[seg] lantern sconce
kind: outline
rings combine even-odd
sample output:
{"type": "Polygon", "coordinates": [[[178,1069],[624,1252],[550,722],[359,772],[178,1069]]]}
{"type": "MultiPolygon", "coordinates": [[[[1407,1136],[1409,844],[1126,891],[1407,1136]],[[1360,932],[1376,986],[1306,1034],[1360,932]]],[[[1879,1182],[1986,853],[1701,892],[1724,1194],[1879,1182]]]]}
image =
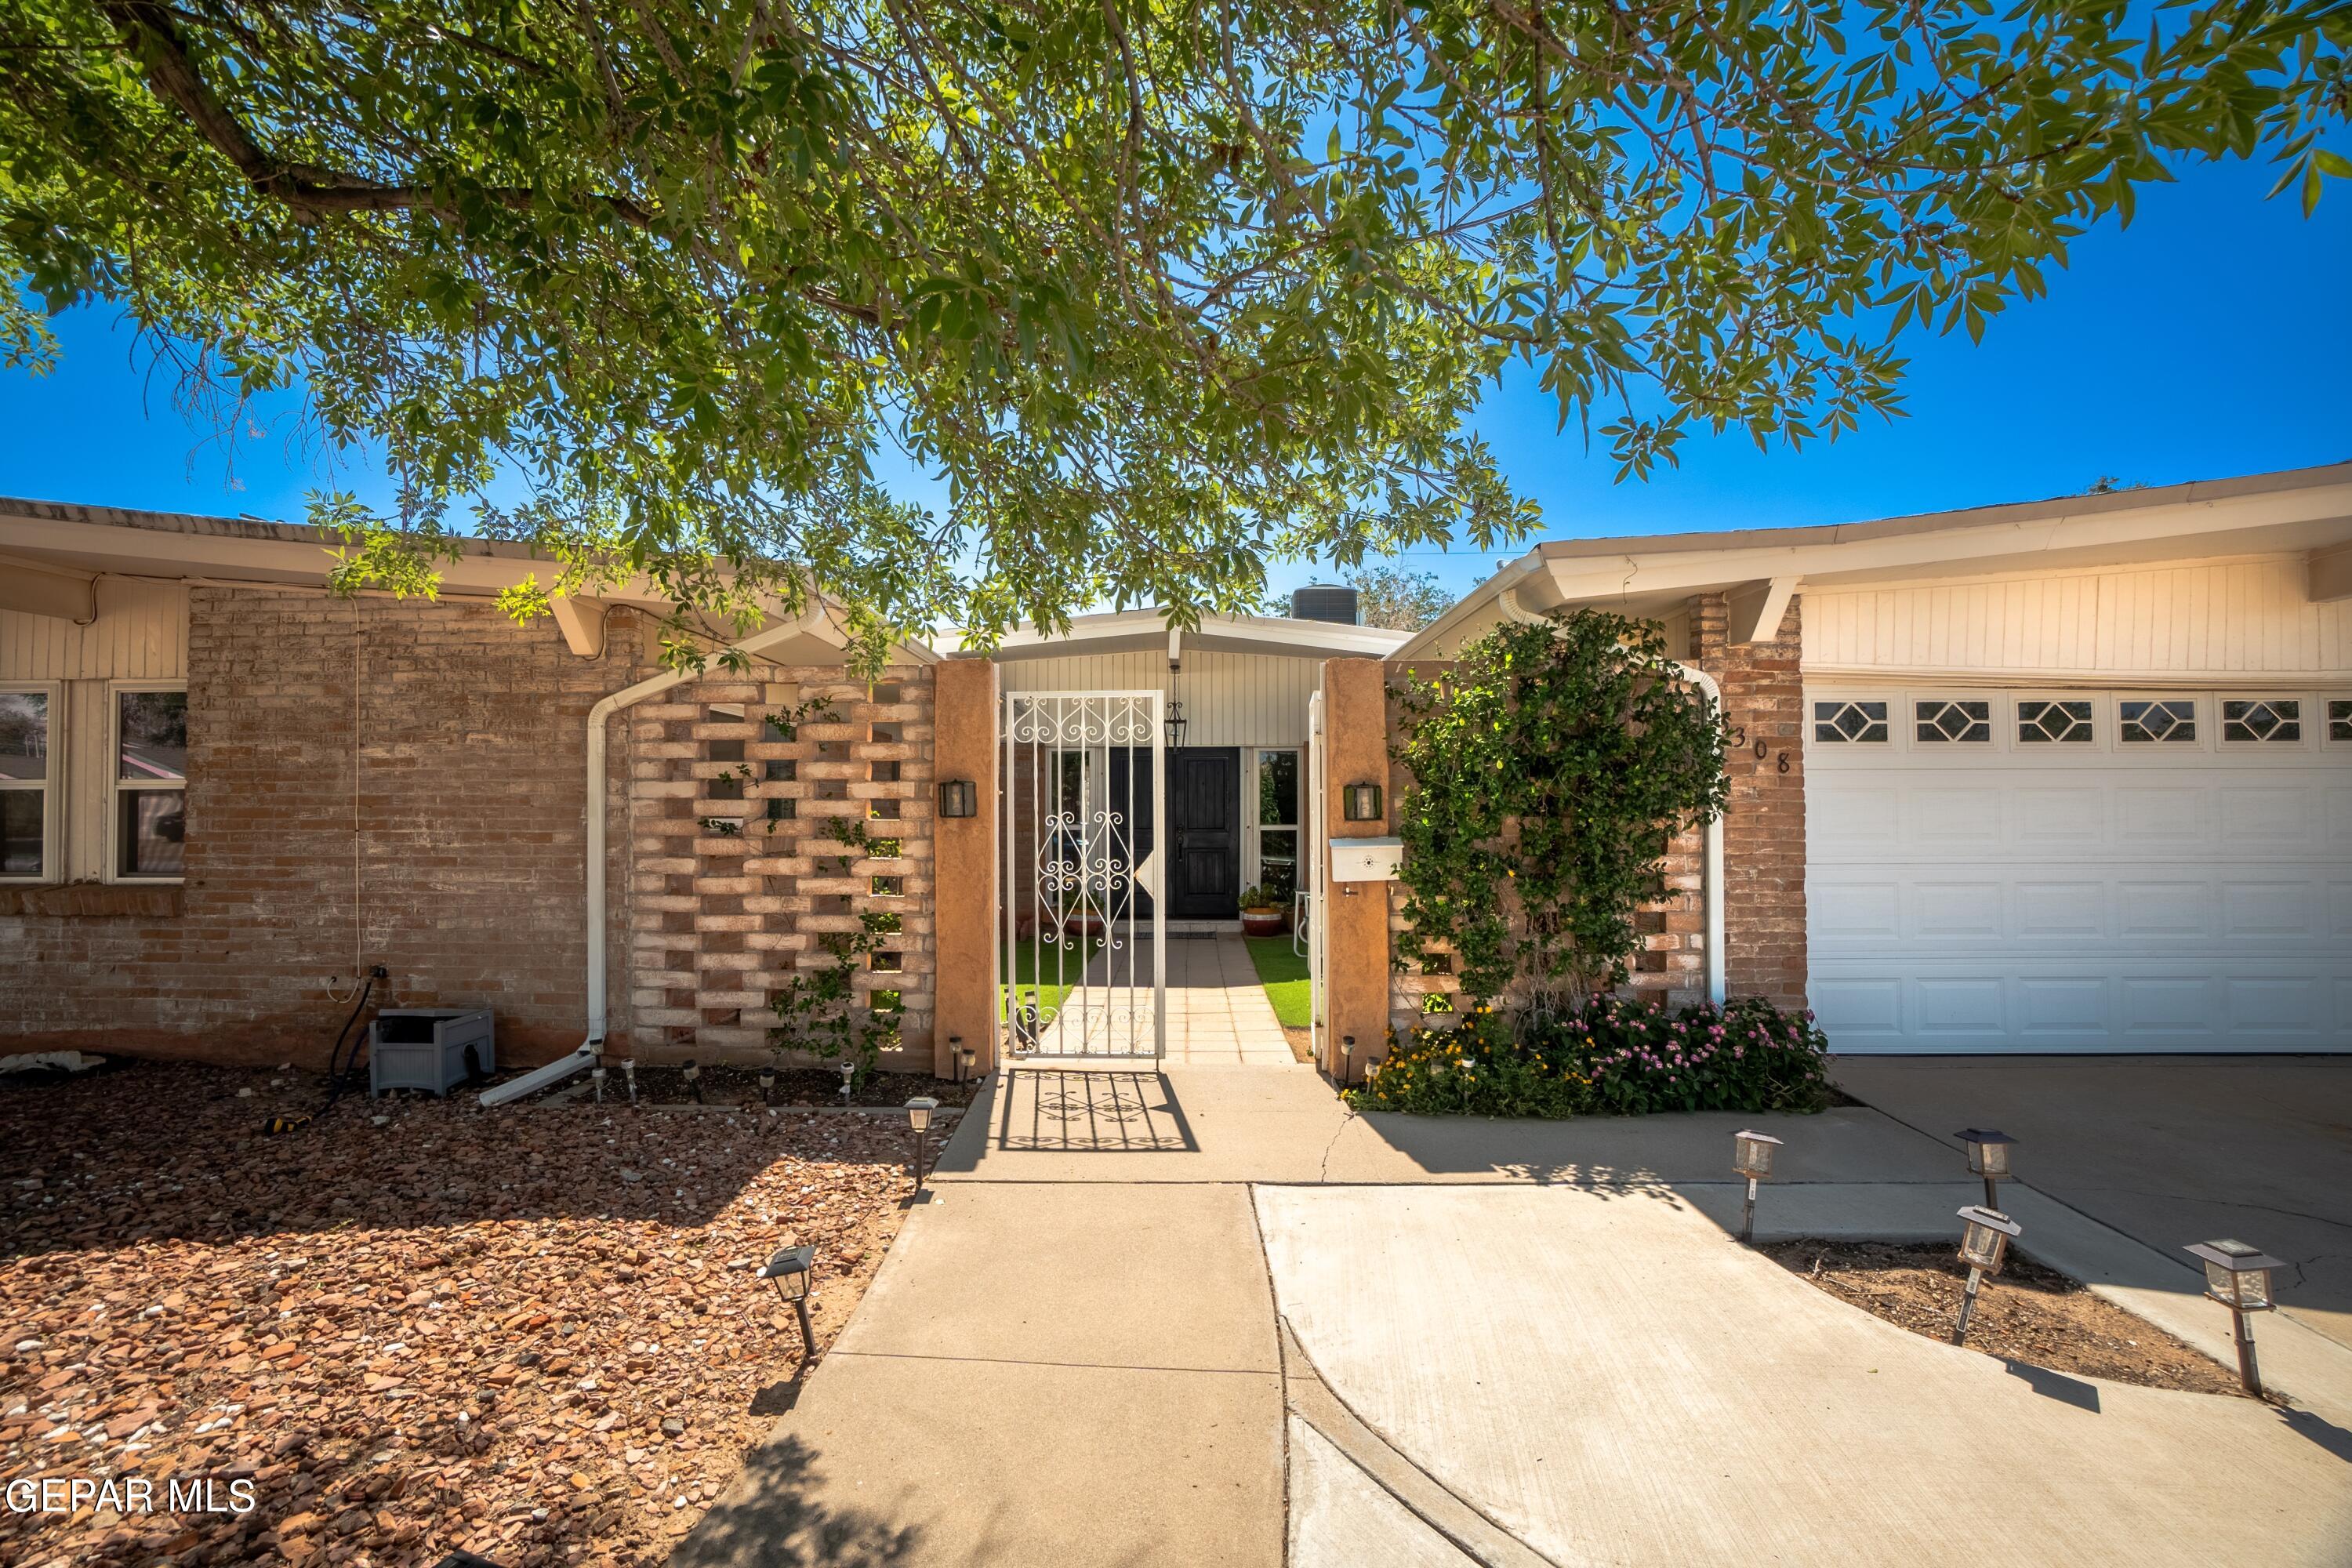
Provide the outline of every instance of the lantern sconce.
{"type": "Polygon", "coordinates": [[[1744,1130],[1735,1133],[1735,1172],[1747,1179],[1742,1226],[1739,1238],[1742,1245],[1752,1245],[1754,1214],[1759,1182],[1771,1176],[1776,1151],[1783,1144],[1781,1140],[1757,1131],[1744,1130]]]}
{"type": "Polygon", "coordinates": [[[1970,1128],[1960,1131],[1954,1135],[1967,1145],[1969,1173],[1982,1177],[1986,1197],[1983,1207],[1999,1212],[1997,1183],[2011,1176],[2011,1151],[2017,1140],[1999,1131],[1970,1128]]]}
{"type": "Polygon", "coordinates": [[[1384,820],[1382,789],[1377,782],[1361,781],[1347,784],[1343,790],[1343,819],[1351,822],[1372,822],[1384,820]]]}
{"type": "Polygon", "coordinates": [[[908,1123],[916,1138],[916,1152],[913,1170],[916,1197],[920,1198],[924,1193],[928,1136],[935,1112],[939,1108],[939,1100],[930,1097],[916,1097],[905,1102],[908,1123]]]}
{"type": "Polygon", "coordinates": [[[970,818],[977,816],[977,790],[975,782],[968,779],[943,780],[938,784],[939,814],[943,818],[970,818]]]}
{"type": "Polygon", "coordinates": [[[803,1363],[814,1353],[814,1339],[808,1306],[814,1252],[813,1246],[788,1247],[777,1252],[761,1270],[759,1278],[770,1280],[780,1300],[790,1305],[796,1314],[802,1336],[803,1363]]]}
{"type": "Polygon", "coordinates": [[[2203,1264],[2208,1297],[2231,1308],[2242,1385],[2251,1395],[2263,1396],[2249,1317],[2252,1312],[2275,1310],[2276,1302],[2272,1288],[2271,1270],[2284,1267],[2284,1262],[2235,1239],[2219,1239],[2185,1247],[2203,1264]]]}
{"type": "Polygon", "coordinates": [[[2004,1214],[1973,1205],[1956,1211],[1966,1226],[1958,1256],[1969,1270],[1962,1303],[1951,1342],[1962,1346],[1983,1277],[2000,1272],[2010,1241],[2021,1233],[2021,1226],[2004,1214]]]}

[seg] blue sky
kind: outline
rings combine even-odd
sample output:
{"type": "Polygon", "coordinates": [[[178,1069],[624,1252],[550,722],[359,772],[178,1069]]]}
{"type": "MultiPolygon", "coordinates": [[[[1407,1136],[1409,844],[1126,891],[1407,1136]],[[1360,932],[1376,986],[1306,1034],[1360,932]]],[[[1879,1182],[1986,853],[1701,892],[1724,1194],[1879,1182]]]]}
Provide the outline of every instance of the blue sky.
{"type": "MultiPolygon", "coordinates": [[[[2102,478],[2158,484],[2352,459],[2352,188],[2334,181],[2315,217],[2305,221],[2292,195],[2263,201],[2272,176],[2261,164],[2189,167],[2176,184],[2145,190],[2132,227],[2105,226],[2076,244],[2070,270],[2051,273],[2049,296],[1996,319],[1981,344],[1916,333],[1908,342],[1907,417],[1799,451],[1759,451],[1744,436],[1693,436],[1677,468],[1642,482],[1615,483],[1607,453],[1555,431],[1556,410],[1525,373],[1492,394],[1476,422],[1517,485],[1543,507],[1547,535],[1605,535],[1841,521],[2081,492],[2102,478]]],[[[65,363],[47,380],[0,371],[0,494],[148,509],[299,520],[307,489],[332,484],[383,501],[390,489],[373,468],[297,447],[286,403],[268,408],[230,454],[172,408],[168,380],[146,377],[111,317],[80,311],[58,322],[65,363]]],[[[1406,562],[1459,590],[1486,576],[1497,557],[1415,552],[1406,562]]],[[[1312,563],[1273,565],[1273,584],[1283,589],[1318,575],[1312,563]]]]}

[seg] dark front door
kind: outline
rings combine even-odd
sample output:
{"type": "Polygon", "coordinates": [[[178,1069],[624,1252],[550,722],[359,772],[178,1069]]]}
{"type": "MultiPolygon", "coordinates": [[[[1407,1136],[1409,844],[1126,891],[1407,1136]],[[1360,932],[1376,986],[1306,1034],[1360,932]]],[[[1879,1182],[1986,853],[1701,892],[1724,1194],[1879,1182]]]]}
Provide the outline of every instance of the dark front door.
{"type": "Polygon", "coordinates": [[[1238,868],[1240,857],[1239,755],[1238,748],[1183,748],[1169,752],[1168,804],[1173,854],[1169,877],[1170,917],[1179,920],[1225,920],[1238,917],[1238,868]]]}

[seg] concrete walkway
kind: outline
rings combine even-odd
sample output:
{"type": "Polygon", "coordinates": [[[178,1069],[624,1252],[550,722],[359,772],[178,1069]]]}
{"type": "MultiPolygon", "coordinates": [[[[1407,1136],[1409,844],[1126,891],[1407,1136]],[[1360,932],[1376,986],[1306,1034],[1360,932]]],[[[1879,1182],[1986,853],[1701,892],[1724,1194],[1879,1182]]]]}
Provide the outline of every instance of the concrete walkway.
{"type": "Polygon", "coordinates": [[[1836,1059],[1833,1074],[1849,1092],[1928,1134],[1940,1137],[1961,1126],[1996,1126],[2022,1140],[2014,1152],[2018,1168],[2035,1188],[2162,1252],[2221,1236],[2242,1238],[2295,1265],[2280,1281],[2288,1314],[2352,1348],[2352,1057],[2242,1058],[2135,1056],[2116,1058],[1854,1058],[1836,1059]]]}
{"type": "MultiPolygon", "coordinates": [[[[1318,1564],[1849,1562],[1974,1564],[1994,1540],[2005,1562],[2185,1563],[2209,1521],[2263,1561],[2341,1564],[2352,1530],[2352,1352],[2276,1315],[2261,1325],[2265,1370],[2304,1401],[2296,1410],[2056,1378],[1917,1339],[1835,1301],[1727,1239],[1739,1194],[1727,1168],[1731,1131],[1756,1121],[1787,1139],[1783,1173],[1759,1211],[1763,1234],[1952,1234],[1951,1210],[1975,1194],[1952,1148],[1865,1108],[1781,1119],[1706,1116],[1546,1124],[1351,1116],[1309,1068],[1171,1064],[1163,1071],[1020,1069],[989,1083],[943,1152],[931,1201],[915,1210],[849,1328],[677,1561],[681,1563],[1318,1564]]],[[[2004,1194],[2038,1257],[2168,1309],[2186,1338],[2226,1357],[2227,1324],[2180,1263],[2023,1186],[2004,1194]]]]}

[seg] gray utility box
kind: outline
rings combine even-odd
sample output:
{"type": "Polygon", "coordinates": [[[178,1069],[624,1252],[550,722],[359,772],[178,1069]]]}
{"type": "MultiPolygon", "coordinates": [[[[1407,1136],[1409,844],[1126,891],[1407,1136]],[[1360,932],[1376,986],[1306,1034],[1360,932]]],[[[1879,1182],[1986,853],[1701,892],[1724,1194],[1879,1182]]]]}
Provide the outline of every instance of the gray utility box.
{"type": "Polygon", "coordinates": [[[486,1076],[495,1070],[493,1013],[488,1009],[401,1008],[381,1010],[370,1026],[371,1097],[391,1089],[422,1089],[442,1096],[469,1077],[468,1048],[475,1054],[474,1068],[486,1076]]]}

